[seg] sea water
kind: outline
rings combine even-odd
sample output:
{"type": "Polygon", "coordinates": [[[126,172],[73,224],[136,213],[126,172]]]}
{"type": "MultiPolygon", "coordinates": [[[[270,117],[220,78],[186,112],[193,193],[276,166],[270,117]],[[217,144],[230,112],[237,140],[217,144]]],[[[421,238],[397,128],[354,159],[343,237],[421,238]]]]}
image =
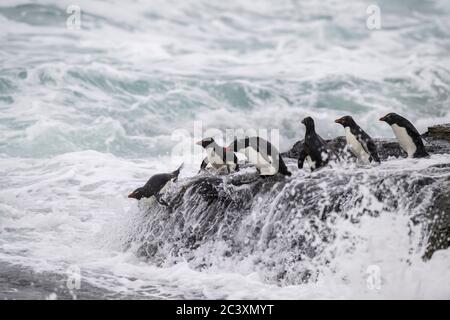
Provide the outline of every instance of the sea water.
{"type": "MultiPolygon", "coordinates": [[[[378,117],[393,111],[406,116],[423,133],[429,125],[450,122],[450,2],[445,0],[421,1],[296,1],[292,0],[222,1],[78,1],[75,6],[69,1],[43,0],[37,1],[1,0],[0,8],[0,298],[237,298],[287,299],[316,298],[450,298],[450,249],[439,251],[428,261],[422,261],[418,233],[411,233],[408,212],[365,217],[355,225],[344,219],[336,221],[335,228],[343,235],[332,245],[335,254],[329,268],[317,266],[321,274],[313,281],[292,280],[289,284],[267,280],[250,259],[238,267],[224,263],[209,269],[194,269],[188,261],[156,265],[139,257],[133,248],[123,248],[131,217],[140,210],[136,201],[127,198],[128,193],[145,182],[154,173],[174,171],[181,160],[171,154],[175,144],[193,142],[195,123],[201,123],[204,129],[256,129],[279,130],[279,150],[284,151],[304,136],[303,117],[313,116],[318,131],[325,139],[344,134],[342,129],[333,120],[349,113],[373,137],[393,138],[392,130],[378,117]],[[372,11],[374,3],[379,10],[378,23],[372,26],[368,21],[378,10],[372,11]],[[381,282],[368,282],[372,272],[381,272],[381,282]],[[175,129],[186,134],[181,139],[173,136],[175,129]],[[355,240],[350,251],[349,235],[355,240]]],[[[380,170],[400,170],[406,166],[437,164],[450,161],[450,157],[435,155],[425,161],[391,160],[381,165],[380,170]]],[[[202,150],[192,147],[196,160],[186,162],[180,179],[196,175],[200,165],[202,150]]],[[[362,190],[362,197],[373,199],[373,195],[362,190]]],[[[366,205],[381,205],[374,200],[366,205]]]]}

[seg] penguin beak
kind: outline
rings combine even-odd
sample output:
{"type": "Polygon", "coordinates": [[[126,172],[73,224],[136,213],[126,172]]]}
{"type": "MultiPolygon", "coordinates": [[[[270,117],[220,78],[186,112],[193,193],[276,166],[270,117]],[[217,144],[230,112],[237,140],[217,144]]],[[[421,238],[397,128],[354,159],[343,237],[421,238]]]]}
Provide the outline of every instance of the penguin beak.
{"type": "Polygon", "coordinates": [[[335,123],[342,124],[343,121],[342,118],[338,118],[340,119],[336,119],[335,122],[335,123]]]}
{"type": "Polygon", "coordinates": [[[134,192],[130,193],[128,196],[128,198],[131,198],[136,199],[136,194],[135,196],[134,192]]]}
{"type": "Polygon", "coordinates": [[[386,116],[382,117],[378,120],[381,121],[385,121],[386,120],[385,117],[386,116]]]}
{"type": "Polygon", "coordinates": [[[202,141],[199,141],[194,144],[201,146],[202,146],[202,141]]]}

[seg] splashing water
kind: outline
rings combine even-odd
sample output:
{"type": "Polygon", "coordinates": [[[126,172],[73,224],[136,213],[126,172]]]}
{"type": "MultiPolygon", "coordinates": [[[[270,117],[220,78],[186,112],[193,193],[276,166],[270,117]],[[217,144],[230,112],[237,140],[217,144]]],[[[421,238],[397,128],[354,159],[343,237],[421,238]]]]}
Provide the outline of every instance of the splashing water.
{"type": "MultiPolygon", "coordinates": [[[[69,267],[78,266],[81,271],[81,286],[75,297],[137,298],[449,298],[450,250],[440,250],[428,261],[422,260],[427,234],[422,222],[416,223],[432,201],[432,190],[448,179],[446,171],[426,169],[431,166],[449,162],[449,155],[436,155],[424,160],[392,159],[374,168],[332,167],[313,174],[299,170],[285,183],[258,187],[258,198],[252,198],[252,187],[227,185],[219,177],[224,198],[241,197],[214,216],[201,196],[188,187],[180,196],[187,197],[183,207],[169,216],[152,202],[138,205],[125,196],[155,173],[173,171],[179,162],[168,155],[175,143],[170,136],[175,128],[193,132],[193,121],[202,121],[205,128],[279,128],[281,149],[285,150],[305,134],[299,120],[308,114],[317,120],[317,129],[325,138],[343,134],[333,119],[351,113],[373,137],[393,137],[389,127],[376,122],[380,115],[393,111],[406,115],[422,133],[428,125],[449,122],[450,9],[448,1],[379,1],[383,28],[370,31],[366,26],[368,1],[337,2],[333,1],[170,1],[78,1],[82,13],[80,30],[66,28],[67,10],[59,1],[5,1],[0,4],[1,45],[0,58],[0,181],[0,297],[73,298],[63,293],[69,267]],[[424,176],[434,181],[416,193],[412,187],[424,176]],[[373,269],[380,273],[374,289],[370,284],[373,269]],[[239,199],[253,199],[244,206],[233,207],[239,199]],[[182,238],[198,231],[202,239],[182,238]]],[[[197,171],[200,163],[189,163],[171,192],[179,191],[197,171]]]]}

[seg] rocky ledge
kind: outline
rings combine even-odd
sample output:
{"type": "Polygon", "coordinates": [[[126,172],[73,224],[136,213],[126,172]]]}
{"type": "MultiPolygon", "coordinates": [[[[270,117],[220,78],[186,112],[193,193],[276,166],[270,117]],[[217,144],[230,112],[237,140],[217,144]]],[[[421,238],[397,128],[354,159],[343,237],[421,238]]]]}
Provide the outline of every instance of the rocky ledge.
{"type": "MultiPolygon", "coordinates": [[[[380,139],[376,140],[382,160],[390,159],[379,166],[331,166],[312,172],[296,169],[296,157],[301,147],[301,141],[283,155],[294,176],[286,178],[280,175],[266,179],[259,178],[252,167],[234,174],[222,176],[206,174],[180,180],[164,196],[171,205],[170,209],[152,202],[143,206],[134,218],[126,245],[137,249],[138,254],[157,264],[166,264],[172,261],[187,261],[195,267],[200,268],[227,264],[234,265],[251,258],[252,268],[274,282],[293,283],[307,281],[318,272],[312,266],[328,264],[334,255],[332,248],[340,231],[336,221],[358,224],[360,220],[367,216],[376,218],[380,215],[405,215],[411,225],[406,233],[414,233],[422,239],[423,244],[410,250],[420,252],[424,259],[429,259],[435,251],[449,247],[450,222],[450,125],[442,125],[429,128],[424,136],[431,158],[418,160],[389,158],[405,156],[395,141],[380,139]]],[[[338,151],[345,145],[343,136],[329,141],[330,147],[338,151]]],[[[350,243],[361,241],[348,235],[350,243]]]]}

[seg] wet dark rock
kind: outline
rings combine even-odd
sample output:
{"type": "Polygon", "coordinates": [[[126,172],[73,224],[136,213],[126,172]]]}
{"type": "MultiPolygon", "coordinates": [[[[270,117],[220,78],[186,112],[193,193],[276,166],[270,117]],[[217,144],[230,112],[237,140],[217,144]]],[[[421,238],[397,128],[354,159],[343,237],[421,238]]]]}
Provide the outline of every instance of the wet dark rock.
{"type": "MultiPolygon", "coordinates": [[[[425,255],[426,258],[430,258],[435,250],[446,248],[450,246],[450,185],[444,184],[442,190],[437,190],[434,202],[430,207],[429,216],[430,223],[428,227],[430,234],[429,243],[425,255]]],[[[422,135],[425,141],[426,150],[431,154],[450,154],[450,124],[443,124],[429,127],[427,132],[422,135]]],[[[374,139],[379,151],[380,159],[385,160],[391,157],[406,157],[406,153],[401,149],[398,143],[395,139],[374,139]]],[[[345,137],[341,136],[327,141],[330,148],[336,152],[342,152],[346,144],[345,137]]],[[[283,154],[285,157],[297,159],[303,147],[303,139],[295,144],[290,150],[283,154]]],[[[450,168],[450,163],[444,163],[433,166],[437,168],[450,168]]],[[[427,182],[423,181],[419,188],[424,186],[427,182]]]]}
{"type": "Polygon", "coordinates": [[[447,181],[447,183],[443,183],[440,189],[435,191],[436,195],[428,213],[428,217],[430,221],[427,227],[427,230],[430,235],[428,242],[425,258],[429,259],[435,251],[450,247],[450,182],[447,181]]]}
{"type": "MultiPolygon", "coordinates": [[[[352,223],[357,223],[366,215],[377,217],[383,211],[394,215],[400,212],[409,216],[413,225],[421,226],[422,236],[429,241],[423,250],[425,259],[429,259],[435,251],[449,247],[450,213],[450,163],[443,161],[418,169],[407,167],[401,170],[353,167],[348,170],[335,170],[329,166],[310,175],[309,170],[297,170],[296,158],[302,143],[297,143],[283,155],[294,176],[288,178],[280,175],[265,179],[260,179],[252,168],[230,175],[204,174],[182,180],[164,195],[165,200],[171,204],[170,209],[154,203],[143,209],[135,219],[127,243],[128,247],[137,243],[139,255],[161,265],[180,260],[187,261],[194,267],[201,268],[230,261],[237,264],[250,258],[255,268],[269,280],[279,283],[296,283],[314,278],[317,272],[310,265],[326,265],[334,252],[330,248],[336,238],[336,230],[333,223],[338,219],[346,219],[352,223]]],[[[433,153],[450,153],[450,143],[443,131],[430,128],[426,135],[428,152],[433,153]],[[434,133],[439,132],[439,140],[434,133]]],[[[404,156],[395,140],[376,139],[382,159],[404,156]]],[[[340,150],[345,146],[345,138],[339,137],[328,142],[331,149],[340,150]]]]}
{"type": "Polygon", "coordinates": [[[448,141],[450,141],[450,124],[442,124],[444,125],[439,125],[433,126],[428,128],[428,132],[425,135],[425,137],[430,137],[434,139],[438,139],[448,141]]]}

